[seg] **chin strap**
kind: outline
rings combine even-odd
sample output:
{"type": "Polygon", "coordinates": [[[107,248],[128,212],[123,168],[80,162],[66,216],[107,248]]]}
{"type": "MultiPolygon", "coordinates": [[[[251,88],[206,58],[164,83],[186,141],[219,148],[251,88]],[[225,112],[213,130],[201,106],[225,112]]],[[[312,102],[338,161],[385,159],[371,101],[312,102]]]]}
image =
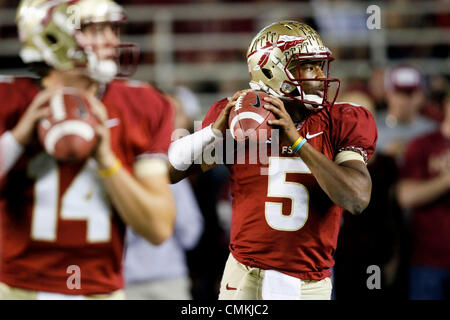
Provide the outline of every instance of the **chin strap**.
{"type": "MultiPolygon", "coordinates": [[[[311,94],[304,94],[303,92],[303,100],[314,102],[320,105],[317,107],[311,104],[303,102],[303,103],[307,108],[311,110],[315,110],[323,108],[323,98],[317,95],[311,94]]],[[[301,97],[297,97],[295,98],[301,99],[301,97]]]]}
{"type": "Polygon", "coordinates": [[[118,67],[116,63],[112,59],[104,60],[99,60],[94,52],[90,51],[87,51],[88,64],[87,71],[87,75],[93,79],[102,83],[107,83],[114,79],[118,72],[118,67]]]}
{"type": "Polygon", "coordinates": [[[249,82],[249,85],[251,89],[258,91],[262,91],[274,96],[281,98],[284,97],[280,95],[271,88],[265,84],[264,84],[261,80],[257,83],[253,81],[249,82]]]}

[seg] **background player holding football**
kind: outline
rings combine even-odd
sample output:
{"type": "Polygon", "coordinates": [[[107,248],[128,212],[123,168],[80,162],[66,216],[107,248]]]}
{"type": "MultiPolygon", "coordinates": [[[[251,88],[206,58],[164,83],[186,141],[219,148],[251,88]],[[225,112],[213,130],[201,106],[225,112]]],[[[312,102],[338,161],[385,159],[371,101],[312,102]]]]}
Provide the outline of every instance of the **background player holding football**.
{"type": "Polygon", "coordinates": [[[166,157],[173,125],[171,105],[159,92],[147,84],[113,80],[120,71],[116,62],[116,54],[121,48],[118,35],[115,31],[116,23],[124,21],[123,9],[111,0],[81,0],[76,2],[81,24],[81,30],[69,23],[69,1],[28,0],[21,3],[18,12],[18,29],[23,46],[21,56],[25,62],[38,66],[43,77],[38,80],[27,78],[13,78],[0,84],[1,107],[0,112],[0,145],[2,149],[2,181],[0,199],[1,227],[0,299],[95,298],[123,298],[122,265],[125,223],[152,243],[159,244],[171,235],[175,217],[174,203],[168,184],[166,157]],[[99,141],[91,157],[81,162],[60,163],[47,154],[37,140],[35,127],[39,120],[49,115],[48,100],[62,87],[73,87],[87,96],[100,124],[96,129],[99,141]],[[80,272],[79,287],[70,287],[67,282],[69,266],[78,266],[80,272]]]}
{"type": "MultiPolygon", "coordinates": [[[[230,164],[233,199],[233,213],[229,248],[231,253],[224,270],[219,299],[330,299],[332,287],[330,275],[342,211],[346,209],[353,214],[360,214],[370,202],[371,180],[366,167],[367,161],[374,151],[377,138],[377,131],[373,117],[364,107],[343,103],[334,103],[334,99],[329,99],[330,83],[340,80],[328,78],[329,63],[332,59],[330,50],[325,47],[318,33],[307,25],[293,21],[280,21],[263,28],[253,39],[247,52],[247,60],[251,77],[250,88],[271,94],[262,104],[277,116],[269,124],[280,130],[280,148],[279,157],[268,154],[269,164],[230,164]],[[261,175],[261,168],[267,168],[269,175],[261,175]]],[[[226,133],[230,111],[239,97],[247,91],[238,92],[230,99],[223,99],[212,105],[203,122],[203,129],[172,143],[169,155],[171,165],[171,181],[178,181],[203,166],[192,163],[201,156],[202,150],[219,143],[217,132],[226,133]]]]}

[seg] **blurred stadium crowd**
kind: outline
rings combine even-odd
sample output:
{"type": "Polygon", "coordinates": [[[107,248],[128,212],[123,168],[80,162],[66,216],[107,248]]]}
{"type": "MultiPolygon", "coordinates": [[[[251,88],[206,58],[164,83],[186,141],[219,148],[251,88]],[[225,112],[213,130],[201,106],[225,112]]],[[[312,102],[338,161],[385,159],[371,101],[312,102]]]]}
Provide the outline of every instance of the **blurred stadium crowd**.
{"type": "MultiPolygon", "coordinates": [[[[342,79],[338,100],[362,105],[372,112],[377,121],[379,137],[376,154],[368,165],[373,184],[371,203],[364,213],[357,217],[345,212],[342,222],[334,270],[334,299],[406,299],[411,298],[448,299],[450,291],[450,183],[427,201],[417,204],[402,194],[398,183],[413,176],[409,166],[413,166],[415,140],[439,129],[442,123],[450,121],[450,102],[449,89],[450,1],[418,1],[400,0],[380,2],[381,29],[369,30],[366,24],[370,2],[341,0],[293,1],[264,1],[120,0],[128,14],[128,22],[123,29],[123,38],[137,43],[141,46],[140,64],[134,78],[147,81],[172,94],[178,107],[176,127],[194,130],[193,121],[202,119],[212,102],[225,95],[230,96],[238,89],[248,87],[245,52],[252,37],[264,24],[283,18],[306,22],[319,31],[337,59],[331,66],[332,76],[342,79]],[[382,274],[380,289],[368,290],[366,282],[369,276],[367,268],[372,265],[379,266],[382,274]],[[442,288],[437,282],[446,283],[442,288]]],[[[160,283],[157,291],[167,291],[167,295],[150,297],[156,299],[216,299],[223,267],[228,256],[228,238],[231,214],[231,199],[227,168],[220,166],[189,179],[195,198],[192,204],[193,212],[180,227],[174,243],[167,245],[181,248],[178,258],[163,258],[177,250],[165,248],[159,257],[161,271],[174,263],[186,264],[171,273],[184,278],[185,296],[171,296],[179,284],[160,283]]],[[[20,47],[14,22],[16,1],[0,0],[0,74],[29,75],[18,54],[20,47]]],[[[129,283],[164,280],[168,272],[157,272],[140,276],[126,275],[129,283]]],[[[446,152],[440,161],[440,174],[450,180],[450,143],[447,137],[446,152]]],[[[189,198],[190,188],[178,191],[189,198]]],[[[423,181],[431,177],[422,174],[423,181]]],[[[151,269],[151,262],[144,268],[151,269]]]]}

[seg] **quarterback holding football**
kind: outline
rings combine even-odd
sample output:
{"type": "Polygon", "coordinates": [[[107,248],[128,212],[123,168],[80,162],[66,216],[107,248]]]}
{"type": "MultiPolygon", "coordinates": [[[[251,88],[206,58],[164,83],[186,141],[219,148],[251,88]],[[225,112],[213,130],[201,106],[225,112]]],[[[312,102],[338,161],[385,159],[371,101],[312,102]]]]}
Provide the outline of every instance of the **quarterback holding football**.
{"type": "Polygon", "coordinates": [[[136,61],[136,46],[121,44],[116,27],[126,19],[122,8],[111,0],[48,1],[40,0],[22,0],[17,15],[18,32],[22,43],[21,58],[39,73],[40,78],[4,78],[0,84],[0,210],[1,230],[0,299],[79,299],[90,298],[117,299],[124,298],[122,268],[125,225],[129,226],[153,244],[160,244],[172,234],[175,217],[175,208],[169,185],[167,153],[173,128],[172,107],[165,97],[149,84],[114,79],[119,75],[125,75],[122,69],[130,70],[130,66],[122,65],[118,61],[136,61]],[[81,26],[71,23],[71,5],[75,5],[81,26]],[[122,54],[127,54],[132,58],[120,59],[122,54]]]}
{"type": "MultiPolygon", "coordinates": [[[[239,91],[233,97],[221,100],[213,104],[204,118],[201,130],[173,142],[169,151],[171,179],[173,183],[196,171],[205,170],[214,166],[202,162],[203,151],[218,147],[229,129],[229,115],[239,113],[239,108],[254,108],[255,119],[263,112],[255,110],[263,108],[272,112],[275,117],[261,116],[262,122],[279,131],[279,150],[267,150],[268,161],[253,163],[224,162],[230,169],[233,195],[231,232],[229,246],[230,254],[222,278],[219,299],[330,299],[332,288],[330,276],[343,208],[358,215],[368,206],[371,193],[371,180],[366,164],[376,148],[377,130],[373,116],[364,107],[345,103],[336,103],[330,88],[339,86],[339,79],[329,78],[330,63],[333,59],[331,52],[323,43],[318,33],[306,24],[294,21],[279,21],[263,28],[252,40],[247,52],[248,69],[251,77],[250,90],[239,91]],[[245,105],[240,104],[244,95],[252,93],[252,101],[256,98],[254,91],[267,93],[245,105]]],[[[241,128],[246,124],[239,121],[241,128]]]]}

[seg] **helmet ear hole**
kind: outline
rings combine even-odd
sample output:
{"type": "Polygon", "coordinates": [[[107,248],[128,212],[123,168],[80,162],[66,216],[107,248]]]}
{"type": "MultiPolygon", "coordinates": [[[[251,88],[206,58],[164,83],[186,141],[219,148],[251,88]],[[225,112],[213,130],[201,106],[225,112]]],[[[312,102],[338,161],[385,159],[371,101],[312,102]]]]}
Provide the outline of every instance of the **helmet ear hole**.
{"type": "Polygon", "coordinates": [[[56,37],[54,35],[50,34],[46,34],[45,37],[49,42],[51,46],[52,45],[53,45],[57,43],[58,41],[56,37]]]}
{"type": "Polygon", "coordinates": [[[266,77],[266,78],[271,79],[273,78],[273,74],[271,70],[264,68],[261,70],[266,77]]]}

